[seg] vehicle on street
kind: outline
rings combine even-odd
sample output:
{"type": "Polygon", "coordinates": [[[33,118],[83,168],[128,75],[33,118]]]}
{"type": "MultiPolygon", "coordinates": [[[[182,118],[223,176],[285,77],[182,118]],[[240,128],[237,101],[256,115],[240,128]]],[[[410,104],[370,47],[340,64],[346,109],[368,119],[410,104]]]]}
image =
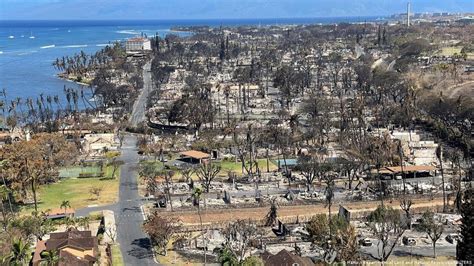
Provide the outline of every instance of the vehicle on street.
{"type": "Polygon", "coordinates": [[[446,241],[452,244],[453,244],[457,243],[459,239],[459,235],[454,233],[450,234],[448,234],[445,239],[446,239],[446,241]]]}
{"type": "Polygon", "coordinates": [[[402,239],[403,244],[407,246],[415,246],[417,241],[416,240],[415,238],[411,237],[404,236],[402,239]]]}
{"type": "Polygon", "coordinates": [[[366,238],[362,239],[360,239],[359,242],[360,245],[363,246],[372,246],[372,241],[371,243],[370,239],[366,238]]]}

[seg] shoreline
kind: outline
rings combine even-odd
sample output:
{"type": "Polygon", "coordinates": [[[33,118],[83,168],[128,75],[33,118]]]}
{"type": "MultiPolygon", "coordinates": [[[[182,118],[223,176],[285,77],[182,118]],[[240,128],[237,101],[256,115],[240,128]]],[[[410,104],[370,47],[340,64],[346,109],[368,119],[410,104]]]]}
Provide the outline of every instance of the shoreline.
{"type": "Polygon", "coordinates": [[[92,80],[88,82],[86,81],[78,81],[76,76],[70,75],[68,75],[64,73],[59,73],[55,75],[58,78],[66,81],[75,83],[79,85],[86,86],[91,86],[90,82],[92,81],[92,80]]]}

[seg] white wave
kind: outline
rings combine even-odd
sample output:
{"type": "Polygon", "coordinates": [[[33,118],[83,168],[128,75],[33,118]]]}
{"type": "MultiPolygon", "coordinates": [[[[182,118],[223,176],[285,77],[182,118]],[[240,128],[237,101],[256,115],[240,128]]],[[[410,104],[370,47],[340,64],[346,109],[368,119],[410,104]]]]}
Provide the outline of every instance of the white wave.
{"type": "Polygon", "coordinates": [[[95,46],[100,47],[104,47],[110,45],[108,44],[98,44],[95,46]]]}
{"type": "Polygon", "coordinates": [[[40,47],[40,49],[54,48],[55,47],[54,43],[53,45],[49,45],[40,47]]]}
{"type": "Polygon", "coordinates": [[[3,51],[0,51],[0,54],[3,54],[3,51]]]}
{"type": "Polygon", "coordinates": [[[139,35],[140,33],[140,32],[133,30],[119,30],[121,31],[116,31],[116,33],[125,34],[135,35],[139,35]]]}
{"type": "Polygon", "coordinates": [[[17,54],[20,56],[26,55],[38,52],[37,50],[31,50],[33,51],[29,51],[17,54]]]}
{"type": "Polygon", "coordinates": [[[89,46],[87,45],[68,45],[64,46],[59,47],[61,48],[81,48],[89,46]]]}

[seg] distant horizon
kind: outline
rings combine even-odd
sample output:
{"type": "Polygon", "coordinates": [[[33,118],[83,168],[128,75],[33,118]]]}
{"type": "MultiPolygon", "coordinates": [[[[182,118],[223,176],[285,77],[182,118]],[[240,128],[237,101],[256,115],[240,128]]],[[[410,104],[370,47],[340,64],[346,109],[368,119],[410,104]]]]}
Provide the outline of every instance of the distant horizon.
{"type": "Polygon", "coordinates": [[[218,19],[296,19],[327,18],[369,16],[387,16],[406,12],[406,4],[410,1],[413,13],[437,13],[441,12],[458,13],[474,12],[474,5],[472,0],[341,0],[175,0],[171,1],[139,0],[131,1],[125,0],[3,0],[0,3],[0,17],[4,20],[108,20],[122,19],[129,20],[153,19],[173,20],[190,19],[195,20],[218,19]]]}
{"type": "Polygon", "coordinates": [[[135,19],[92,19],[88,18],[82,19],[60,19],[62,18],[54,19],[0,19],[0,21],[174,21],[172,20],[179,21],[184,21],[207,20],[256,20],[260,19],[262,20],[285,19],[306,19],[335,18],[333,19],[340,18],[368,18],[387,17],[392,15],[371,15],[369,16],[328,16],[306,17],[263,17],[241,18],[183,18],[155,19],[148,18],[142,19],[137,18],[135,19]]]}
{"type": "Polygon", "coordinates": [[[298,25],[321,24],[359,23],[381,21],[386,21],[388,17],[380,16],[341,16],[339,17],[310,17],[304,18],[300,17],[290,18],[291,17],[283,18],[218,18],[194,19],[190,18],[182,19],[36,19],[22,20],[18,19],[0,20],[0,27],[78,27],[87,25],[90,26],[131,26],[147,25],[151,26],[156,25],[166,25],[167,27],[180,26],[208,26],[215,27],[220,25],[225,26],[239,26],[256,25],[260,24],[265,25],[298,25]]]}

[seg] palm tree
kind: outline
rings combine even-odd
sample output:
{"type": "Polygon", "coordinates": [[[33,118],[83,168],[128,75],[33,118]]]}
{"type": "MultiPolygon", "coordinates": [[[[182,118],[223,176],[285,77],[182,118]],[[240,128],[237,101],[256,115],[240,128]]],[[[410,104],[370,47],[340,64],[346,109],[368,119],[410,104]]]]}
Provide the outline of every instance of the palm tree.
{"type": "Polygon", "coordinates": [[[5,200],[8,200],[10,208],[10,214],[14,213],[13,212],[10,200],[10,189],[4,185],[0,186],[0,201],[1,209],[3,220],[3,225],[5,232],[7,229],[7,214],[6,209],[4,203],[5,200]]]}
{"type": "Polygon", "coordinates": [[[2,260],[2,264],[8,265],[17,266],[27,265],[29,261],[30,251],[31,245],[28,241],[24,241],[20,238],[13,241],[11,249],[10,254],[6,255],[2,260]]]}
{"type": "Polygon", "coordinates": [[[78,225],[84,229],[84,230],[88,230],[89,229],[90,221],[90,217],[88,216],[80,218],[79,217],[78,224],[78,225]]]}
{"type": "Polygon", "coordinates": [[[60,208],[63,208],[64,210],[64,214],[66,217],[67,208],[71,208],[70,202],[67,200],[63,200],[60,206],[60,208]]]}
{"type": "Polygon", "coordinates": [[[61,258],[58,250],[53,249],[53,250],[48,251],[44,251],[40,254],[43,259],[41,263],[41,265],[51,266],[55,266],[58,265],[61,260],[61,258]]]}

